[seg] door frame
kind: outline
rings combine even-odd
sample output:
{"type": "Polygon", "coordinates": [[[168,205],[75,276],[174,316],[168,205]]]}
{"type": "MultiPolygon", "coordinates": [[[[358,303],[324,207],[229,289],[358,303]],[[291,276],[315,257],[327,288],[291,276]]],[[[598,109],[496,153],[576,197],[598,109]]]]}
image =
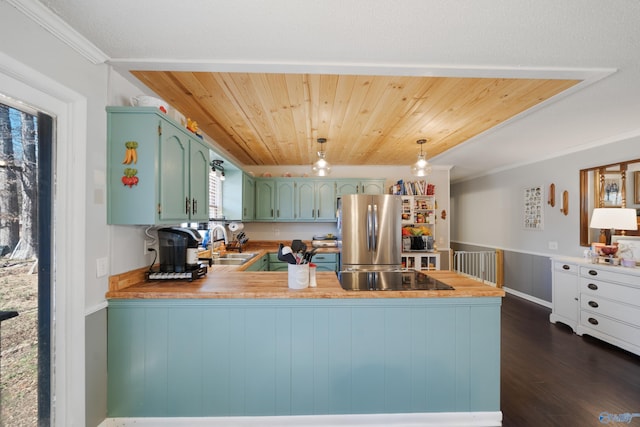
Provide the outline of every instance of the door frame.
{"type": "Polygon", "coordinates": [[[85,421],[85,266],[86,184],[84,178],[86,173],[87,101],[85,97],[43,74],[0,52],[0,92],[54,117],[53,185],[52,227],[52,282],[54,304],[51,308],[51,414],[52,426],[84,425],[85,421]]]}

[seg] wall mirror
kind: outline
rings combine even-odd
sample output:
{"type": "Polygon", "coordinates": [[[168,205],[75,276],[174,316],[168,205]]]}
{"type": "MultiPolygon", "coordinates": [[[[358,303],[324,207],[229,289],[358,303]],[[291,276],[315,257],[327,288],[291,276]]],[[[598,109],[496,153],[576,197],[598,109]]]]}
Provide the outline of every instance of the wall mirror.
{"type": "MultiPolygon", "coordinates": [[[[640,212],[640,159],[627,161],[580,170],[580,245],[585,246],[590,246],[592,242],[597,242],[599,238],[599,230],[593,230],[588,227],[593,209],[599,207],[621,207],[634,208],[640,212]]],[[[627,231],[626,235],[640,235],[640,231],[627,231]]]]}

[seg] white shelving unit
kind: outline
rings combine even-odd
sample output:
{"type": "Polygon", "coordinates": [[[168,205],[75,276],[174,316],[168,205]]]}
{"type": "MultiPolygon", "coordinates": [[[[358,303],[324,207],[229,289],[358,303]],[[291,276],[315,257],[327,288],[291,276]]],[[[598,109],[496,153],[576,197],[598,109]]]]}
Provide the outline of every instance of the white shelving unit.
{"type": "Polygon", "coordinates": [[[436,252],[404,252],[401,254],[402,266],[405,268],[409,268],[419,270],[440,270],[440,254],[436,252]]]}

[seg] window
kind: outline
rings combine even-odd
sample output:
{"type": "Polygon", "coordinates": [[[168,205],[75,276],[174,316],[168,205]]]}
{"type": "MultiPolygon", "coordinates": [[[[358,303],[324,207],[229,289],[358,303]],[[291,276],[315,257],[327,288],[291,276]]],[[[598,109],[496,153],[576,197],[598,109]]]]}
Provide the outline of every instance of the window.
{"type": "Polygon", "coordinates": [[[209,218],[222,218],[223,214],[222,205],[222,181],[220,175],[215,171],[211,170],[209,173],[209,218]]]}

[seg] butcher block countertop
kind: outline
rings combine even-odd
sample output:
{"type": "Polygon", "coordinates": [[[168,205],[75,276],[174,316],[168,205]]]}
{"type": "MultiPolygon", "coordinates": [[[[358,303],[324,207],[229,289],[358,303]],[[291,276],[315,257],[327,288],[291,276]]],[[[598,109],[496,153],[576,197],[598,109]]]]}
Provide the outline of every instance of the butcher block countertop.
{"type": "Polygon", "coordinates": [[[450,271],[429,271],[429,275],[454,287],[455,290],[403,291],[346,291],[342,289],[334,272],[317,272],[317,287],[297,290],[288,288],[286,272],[248,272],[236,271],[220,272],[212,271],[206,277],[189,282],[171,281],[155,281],[138,283],[120,290],[110,290],[106,296],[110,299],[352,299],[375,298],[449,298],[472,297],[503,297],[505,293],[502,289],[493,287],[450,271]]]}

